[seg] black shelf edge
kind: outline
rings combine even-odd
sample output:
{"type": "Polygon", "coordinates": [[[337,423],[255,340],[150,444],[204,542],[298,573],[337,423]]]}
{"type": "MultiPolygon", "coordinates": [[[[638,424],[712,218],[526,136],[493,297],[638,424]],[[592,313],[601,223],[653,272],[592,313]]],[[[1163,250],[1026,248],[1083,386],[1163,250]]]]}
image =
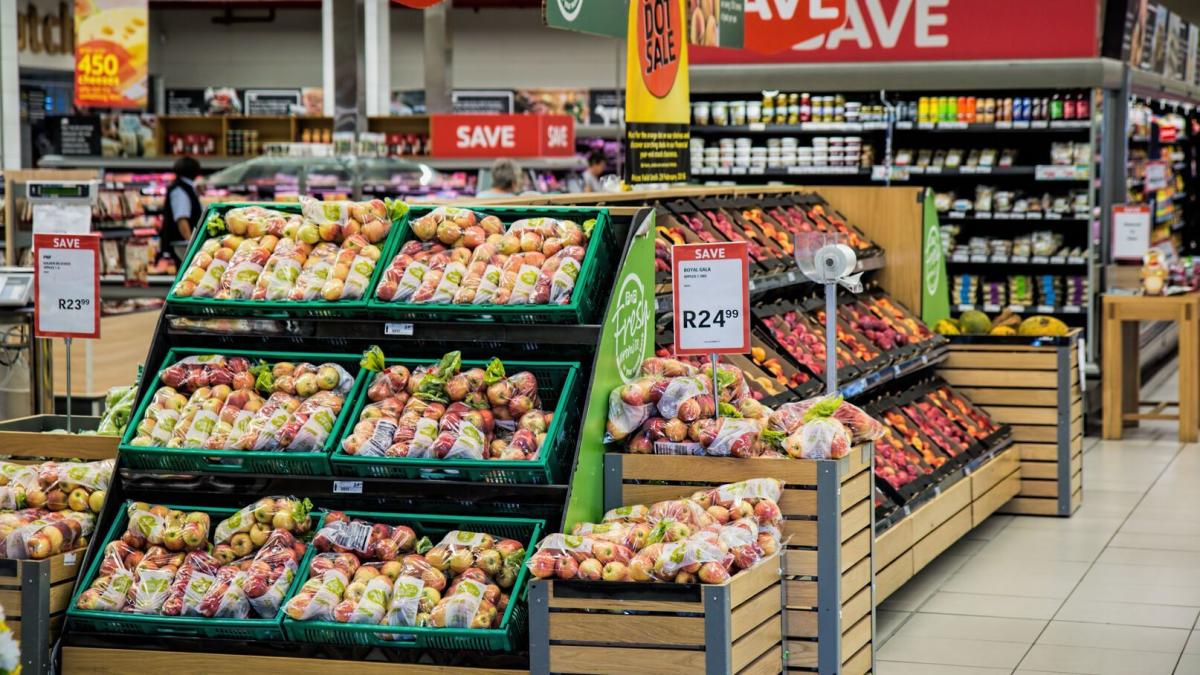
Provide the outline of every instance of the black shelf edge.
{"type": "Polygon", "coordinates": [[[1050,120],[983,123],[953,122],[927,122],[897,121],[894,128],[898,131],[913,131],[939,133],[970,132],[1004,132],[1019,133],[1074,132],[1089,130],[1092,124],[1091,119],[1085,120],[1050,120]]]}
{"type": "Polygon", "coordinates": [[[947,346],[942,344],[929,351],[914,356],[906,360],[856,378],[848,383],[839,386],[838,390],[841,395],[848,399],[854,399],[870,393],[888,383],[942,362],[947,358],[949,352],[947,346]]]}
{"type": "Polygon", "coordinates": [[[1063,305],[1059,306],[1043,305],[1016,305],[1012,304],[998,305],[984,304],[952,304],[952,310],[959,312],[978,310],[987,313],[994,313],[1009,309],[1015,314],[1039,314],[1072,315],[1087,316],[1087,305],[1063,305]]]}

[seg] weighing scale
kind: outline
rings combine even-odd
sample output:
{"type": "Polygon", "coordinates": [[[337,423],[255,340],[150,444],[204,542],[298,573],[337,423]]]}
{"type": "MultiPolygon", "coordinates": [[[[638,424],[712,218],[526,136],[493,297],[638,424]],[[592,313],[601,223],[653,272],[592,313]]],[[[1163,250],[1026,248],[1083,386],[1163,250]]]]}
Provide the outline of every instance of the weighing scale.
{"type": "MultiPolygon", "coordinates": [[[[86,234],[92,231],[92,207],[98,197],[98,183],[93,180],[32,180],[25,183],[26,198],[32,208],[33,234],[86,234]]],[[[71,432],[72,399],[71,382],[71,353],[72,337],[64,337],[66,349],[67,431],[71,432]]],[[[25,289],[28,295],[32,295],[33,275],[31,270],[25,289]]],[[[4,298],[8,288],[7,283],[0,290],[0,301],[4,298]]],[[[17,293],[20,286],[14,285],[12,293],[17,293]]]]}
{"type": "Polygon", "coordinates": [[[34,273],[32,267],[10,267],[0,266],[0,307],[9,307],[13,308],[26,307],[32,303],[33,283],[33,277],[34,273]]]}

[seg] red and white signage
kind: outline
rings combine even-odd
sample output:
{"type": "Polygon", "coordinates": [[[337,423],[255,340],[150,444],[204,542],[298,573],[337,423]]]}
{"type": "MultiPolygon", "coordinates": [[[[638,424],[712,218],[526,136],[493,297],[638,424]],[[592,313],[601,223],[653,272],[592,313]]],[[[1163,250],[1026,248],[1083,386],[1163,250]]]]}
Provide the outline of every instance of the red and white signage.
{"type": "Polygon", "coordinates": [[[1179,128],[1171,124],[1167,124],[1158,126],[1159,143],[1173,143],[1178,140],[1179,132],[1179,128]]]}
{"type": "Polygon", "coordinates": [[[447,114],[430,116],[432,152],[435,157],[527,157],[570,156],[574,154],[574,119],[568,115],[447,114]]]}
{"type": "Polygon", "coordinates": [[[1157,191],[1165,189],[1169,183],[1169,168],[1166,160],[1154,160],[1145,162],[1144,171],[1144,190],[1147,192],[1157,191]]]}
{"type": "Polygon", "coordinates": [[[34,289],[35,336],[44,337],[100,338],[100,285],[99,281],[100,259],[100,235],[95,233],[77,235],[63,234],[34,234],[34,248],[35,264],[34,289]]]}
{"type": "Polygon", "coordinates": [[[747,242],[676,244],[672,250],[674,337],[674,352],[679,355],[724,354],[741,354],[750,352],[750,320],[748,247],[747,242]]]}
{"type": "Polygon", "coordinates": [[[1096,57],[1099,51],[1098,0],[745,0],[745,50],[694,47],[691,52],[691,63],[871,62],[1096,57]]]}
{"type": "Polygon", "coordinates": [[[1112,257],[1117,260],[1141,261],[1150,246],[1151,224],[1150,226],[1151,212],[1150,207],[1145,204],[1121,204],[1112,206],[1112,257]]]}

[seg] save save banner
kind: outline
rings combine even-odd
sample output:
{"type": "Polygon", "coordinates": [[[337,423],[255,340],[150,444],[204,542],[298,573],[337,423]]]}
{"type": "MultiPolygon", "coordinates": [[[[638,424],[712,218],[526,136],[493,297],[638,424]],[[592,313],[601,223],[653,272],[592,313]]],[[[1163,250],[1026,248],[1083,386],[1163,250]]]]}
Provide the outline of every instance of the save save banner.
{"type": "Polygon", "coordinates": [[[634,184],[683,182],[687,180],[689,167],[689,119],[688,50],[684,0],[633,0],[629,3],[626,72],[626,122],[627,182],[634,184]]]}
{"type": "Polygon", "coordinates": [[[77,107],[126,108],[143,108],[147,105],[148,43],[148,19],[147,0],[89,0],[75,3],[75,24],[76,40],[75,53],[74,102],[77,107]]]}
{"type": "Polygon", "coordinates": [[[570,115],[484,114],[439,114],[430,116],[432,154],[437,157],[527,157],[570,156],[574,154],[574,120],[570,115]]]}
{"type": "Polygon", "coordinates": [[[966,60],[1093,57],[1099,53],[1098,0],[745,0],[745,51],[695,48],[693,63],[848,62],[966,60]]]}

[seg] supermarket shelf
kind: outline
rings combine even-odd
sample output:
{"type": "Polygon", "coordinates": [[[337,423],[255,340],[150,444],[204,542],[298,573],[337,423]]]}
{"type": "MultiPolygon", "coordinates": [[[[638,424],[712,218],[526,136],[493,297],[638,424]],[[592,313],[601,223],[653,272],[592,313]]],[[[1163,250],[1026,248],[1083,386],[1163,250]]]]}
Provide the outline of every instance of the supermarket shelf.
{"type": "Polygon", "coordinates": [[[1044,314],[1067,315],[1085,315],[1086,306],[1079,305],[1064,305],[1060,306],[1042,305],[1022,305],[974,304],[958,304],[953,306],[957,312],[977,310],[987,313],[996,313],[1007,309],[1016,314],[1044,314]]]}
{"type": "Polygon", "coordinates": [[[939,214],[939,220],[956,222],[969,221],[984,221],[991,222],[1001,220],[1034,220],[1088,222],[1092,219],[1088,216],[1076,213],[1066,214],[1032,212],[1022,213],[1000,212],[982,212],[950,211],[939,214]]]}
{"type": "Polygon", "coordinates": [[[941,345],[930,352],[924,353],[902,362],[894,364],[888,368],[865,375],[840,386],[838,390],[841,395],[849,399],[864,395],[887,383],[928,367],[943,362],[947,357],[949,352],[947,345],[941,345]]]}
{"type": "MultiPolygon", "coordinates": [[[[49,155],[38,160],[40,168],[93,168],[113,170],[149,169],[169,170],[177,157],[170,156],[139,158],[113,157],[68,157],[49,155]]],[[[583,170],[587,160],[578,156],[517,158],[523,168],[537,170],[583,170]]],[[[481,158],[448,158],[408,157],[413,161],[422,163],[439,170],[450,169],[473,170],[490,168],[495,159],[481,158]]],[[[209,156],[197,158],[204,170],[218,170],[253,158],[247,157],[209,156]]]]}
{"type": "MultiPolygon", "coordinates": [[[[562,170],[581,171],[586,168],[586,158],[577,155],[566,157],[547,157],[515,158],[521,167],[528,170],[562,170]]],[[[410,157],[412,161],[419,162],[439,170],[469,170],[490,169],[494,162],[495,158],[452,158],[410,157]]]]}
{"type": "Polygon", "coordinates": [[[863,168],[856,166],[835,166],[811,167],[794,166],[780,169],[767,169],[760,171],[752,171],[747,167],[722,167],[695,169],[691,172],[691,176],[727,176],[760,177],[813,176],[871,176],[872,170],[868,168],[863,168]]]}
{"type": "MultiPolygon", "coordinates": [[[[911,175],[940,176],[1032,176],[1038,181],[1085,181],[1091,177],[1087,166],[1072,166],[1038,165],[1036,166],[1022,166],[992,167],[986,166],[946,168],[925,166],[901,166],[893,167],[893,174],[907,172],[911,175]]],[[[893,181],[899,180],[893,175],[893,181]]],[[[883,170],[882,166],[877,170],[883,170]]]]}
{"type": "Polygon", "coordinates": [[[1021,266],[1084,266],[1088,265],[1088,259],[1083,256],[1019,256],[976,254],[969,255],[950,255],[945,258],[947,265],[951,264],[1021,266]]]}
{"type": "Polygon", "coordinates": [[[1200,104],[1200,87],[1183,81],[1170,78],[1164,75],[1138,69],[1129,69],[1130,88],[1133,93],[1162,98],[1169,98],[1177,101],[1195,104],[1200,104]]]}
{"type": "Polygon", "coordinates": [[[623,130],[621,126],[611,125],[584,124],[575,126],[575,139],[586,138],[618,139],[623,137],[623,130]]]}
{"type": "Polygon", "coordinates": [[[102,275],[101,280],[101,297],[105,300],[117,300],[147,298],[158,298],[165,299],[174,281],[175,276],[159,275],[152,275],[148,277],[146,286],[132,285],[126,285],[124,275],[102,275]]]}
{"type": "Polygon", "coordinates": [[[871,131],[885,131],[888,126],[887,122],[848,123],[844,122],[806,122],[797,124],[775,124],[755,123],[743,125],[695,125],[690,127],[691,132],[698,135],[717,134],[747,134],[751,133],[770,134],[834,133],[857,133],[871,131]]]}
{"type": "Polygon", "coordinates": [[[899,121],[895,123],[895,129],[899,131],[950,132],[1055,132],[1088,130],[1091,126],[1091,120],[1042,120],[1038,121],[1020,121],[987,123],[949,122],[923,122],[899,121]]]}

